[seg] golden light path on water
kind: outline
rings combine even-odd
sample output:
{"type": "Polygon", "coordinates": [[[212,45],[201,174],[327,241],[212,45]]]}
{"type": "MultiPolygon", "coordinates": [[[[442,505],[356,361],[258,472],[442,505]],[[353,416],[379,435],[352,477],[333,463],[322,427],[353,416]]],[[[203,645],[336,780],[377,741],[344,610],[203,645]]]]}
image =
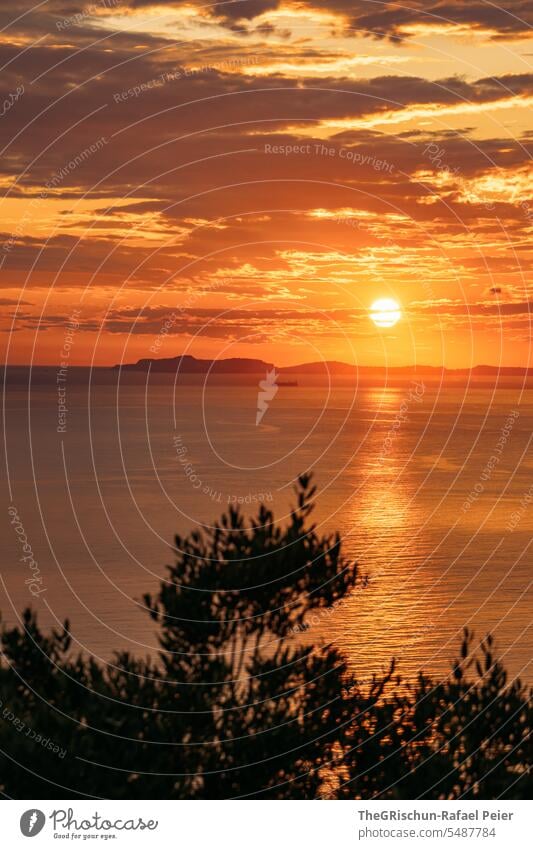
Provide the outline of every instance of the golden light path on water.
{"type": "MultiPolygon", "coordinates": [[[[437,382],[416,383],[408,377],[385,389],[363,382],[355,389],[350,380],[332,386],[299,375],[298,386],[281,386],[260,425],[256,427],[257,386],[255,381],[227,384],[188,383],[172,391],[172,377],[155,377],[146,396],[141,378],[123,379],[117,401],[116,378],[93,387],[90,424],[87,413],[87,385],[70,376],[69,429],[63,460],[52,413],[56,395],[53,381],[37,386],[32,395],[32,455],[25,425],[27,374],[9,390],[7,421],[19,511],[32,528],[32,546],[41,552],[39,567],[46,578],[46,600],[59,621],[68,615],[76,645],[104,661],[118,648],[153,656],[159,650],[153,624],[138,600],[164,577],[174,535],[209,526],[230,506],[240,502],[247,517],[255,515],[261,497],[284,527],[294,498],[292,482],[304,469],[312,469],[318,489],[315,516],[320,533],[340,532],[344,555],[369,578],[368,586],[351,594],[331,612],[310,616],[309,638],[338,644],[356,675],[367,676],[388,666],[391,657],[397,657],[401,674],[411,679],[421,668],[441,675],[457,652],[462,629],[468,625],[479,638],[491,631],[511,671],[529,681],[531,610],[530,551],[532,520],[527,498],[531,485],[530,437],[533,418],[533,394],[517,386],[496,390],[449,381],[444,390],[437,382]],[[501,462],[488,474],[485,470],[513,410],[501,462]],[[186,447],[187,464],[181,464],[172,440],[177,431],[186,447]],[[41,525],[35,499],[32,456],[44,518],[41,525]],[[48,551],[45,529],[57,560],[48,551]]],[[[21,580],[16,540],[8,537],[2,559],[5,593],[2,613],[9,621],[27,602],[27,588],[21,580]]],[[[43,628],[55,623],[44,608],[39,614],[43,628]]]]}

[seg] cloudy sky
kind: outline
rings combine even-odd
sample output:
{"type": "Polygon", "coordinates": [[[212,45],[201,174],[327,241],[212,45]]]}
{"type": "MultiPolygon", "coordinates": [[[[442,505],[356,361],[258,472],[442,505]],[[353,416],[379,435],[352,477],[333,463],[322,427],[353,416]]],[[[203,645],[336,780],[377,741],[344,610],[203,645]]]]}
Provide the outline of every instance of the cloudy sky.
{"type": "Polygon", "coordinates": [[[531,173],[533,82],[530,2],[510,0],[502,10],[495,2],[462,1],[386,3],[370,0],[236,0],[226,3],[100,0],[92,2],[1,0],[0,229],[2,359],[15,363],[58,363],[69,326],[75,327],[69,362],[104,364],[189,352],[198,356],[255,356],[283,364],[327,358],[368,364],[443,363],[450,367],[478,364],[531,365],[530,264],[533,205],[531,173]],[[392,297],[401,305],[402,318],[393,329],[377,328],[369,319],[369,306],[380,297],[392,297]]]}

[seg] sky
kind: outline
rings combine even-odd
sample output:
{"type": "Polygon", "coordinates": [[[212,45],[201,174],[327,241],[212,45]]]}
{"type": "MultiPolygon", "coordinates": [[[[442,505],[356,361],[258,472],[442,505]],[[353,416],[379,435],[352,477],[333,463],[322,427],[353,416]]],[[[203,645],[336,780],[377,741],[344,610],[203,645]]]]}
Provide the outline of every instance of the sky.
{"type": "Polygon", "coordinates": [[[492,2],[461,1],[385,3],[374,0],[236,0],[226,3],[96,0],[90,2],[2,0],[0,11],[0,88],[0,330],[2,362],[24,364],[106,365],[156,356],[259,357],[280,365],[330,358],[366,365],[426,364],[465,368],[479,363],[531,366],[531,244],[533,197],[531,174],[533,82],[530,2],[508,0],[505,10],[492,2]],[[395,327],[377,327],[370,318],[371,305],[379,298],[394,298],[403,314],[395,327]]]}

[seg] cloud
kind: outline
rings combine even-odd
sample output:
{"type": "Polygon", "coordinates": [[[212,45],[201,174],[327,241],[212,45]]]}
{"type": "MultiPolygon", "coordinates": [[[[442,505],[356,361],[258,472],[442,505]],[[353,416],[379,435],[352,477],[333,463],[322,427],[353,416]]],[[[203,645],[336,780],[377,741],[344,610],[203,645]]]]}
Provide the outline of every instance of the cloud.
{"type": "Polygon", "coordinates": [[[86,336],[96,333],[112,301],[103,336],[158,334],[168,305],[204,288],[206,299],[180,312],[171,332],[187,336],[199,332],[213,339],[265,340],[300,334],[369,333],[362,304],[382,290],[391,292],[408,306],[424,299],[424,284],[436,297],[412,313],[415,326],[524,326],[529,319],[529,178],[533,139],[522,119],[533,96],[533,74],[515,73],[520,66],[490,44],[491,39],[526,35],[522,3],[507,4],[505,12],[489,3],[365,3],[361,0],[284,4],[283,28],[307,15],[310,28],[320,21],[321,38],[283,36],[271,11],[280,8],[276,0],[213,5],[169,4],[184,23],[178,28],[155,26],[161,13],[154,4],[138,2],[57,28],[56,24],[80,13],[80,3],[55,0],[35,9],[29,0],[4,0],[0,13],[4,27],[0,45],[4,92],[25,88],[0,121],[0,195],[3,308],[10,314],[18,285],[32,292],[17,327],[59,333],[65,304],[87,286],[92,299],[81,324],[86,336]],[[420,26],[444,26],[445,20],[470,33],[469,56],[480,46],[483,71],[459,77],[451,59],[437,62],[421,37],[415,49],[346,38],[348,25],[375,38],[403,39],[424,34],[420,26]],[[37,318],[48,287],[64,299],[41,323],[37,318]],[[488,289],[504,286],[501,303],[486,300],[488,289]],[[63,176],[41,201],[40,192],[57,172],[63,176]],[[493,49],[498,63],[491,77],[484,57],[493,49]],[[80,154],[102,137],[107,141],[89,157],[80,154]],[[385,72],[377,57],[399,60],[385,72]],[[459,290],[464,296],[460,304],[449,297],[459,290]]]}
{"type": "Polygon", "coordinates": [[[0,306],[23,306],[21,305],[27,306],[31,305],[31,302],[23,300],[20,300],[13,298],[0,297],[0,306]]]}
{"type": "MultiPolygon", "coordinates": [[[[504,7],[488,2],[457,0],[427,3],[422,0],[411,0],[401,3],[360,0],[301,0],[292,8],[338,15],[352,32],[398,41],[414,33],[420,27],[436,29],[453,27],[460,28],[471,28],[488,31],[493,38],[509,38],[529,35],[533,21],[533,14],[528,0],[509,0],[504,7]]],[[[232,0],[207,6],[200,0],[194,0],[202,13],[227,23],[231,27],[240,22],[241,27],[268,12],[282,8],[290,12],[290,7],[278,0],[232,0]]],[[[176,0],[131,0],[130,7],[138,9],[153,6],[165,6],[177,9],[184,5],[176,0]]]]}

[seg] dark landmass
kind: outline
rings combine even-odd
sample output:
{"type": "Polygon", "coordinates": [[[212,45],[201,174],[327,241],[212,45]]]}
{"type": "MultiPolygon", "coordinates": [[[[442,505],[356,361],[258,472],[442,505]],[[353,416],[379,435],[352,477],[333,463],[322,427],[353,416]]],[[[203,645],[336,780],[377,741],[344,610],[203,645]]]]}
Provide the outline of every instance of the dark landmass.
{"type": "Polygon", "coordinates": [[[159,359],[142,358],[135,363],[112,366],[113,370],[165,372],[188,374],[244,374],[263,375],[274,368],[278,375],[315,375],[327,377],[328,375],[347,376],[376,376],[386,373],[392,376],[415,375],[431,377],[438,379],[446,375],[490,377],[533,377],[533,369],[517,367],[502,367],[486,365],[478,365],[473,368],[451,369],[440,367],[417,365],[384,368],[380,366],[360,366],[337,361],[324,361],[305,363],[284,367],[278,367],[271,363],[260,359],[234,358],[216,360],[200,359],[188,355],[159,359]]]}
{"type": "Polygon", "coordinates": [[[144,358],[133,364],[125,364],[112,366],[114,370],[128,371],[132,370],[141,371],[176,372],[187,374],[205,374],[209,373],[222,374],[262,374],[273,369],[273,364],[259,359],[233,358],[215,360],[199,359],[189,355],[184,355],[171,358],[156,359],[144,358]]]}

